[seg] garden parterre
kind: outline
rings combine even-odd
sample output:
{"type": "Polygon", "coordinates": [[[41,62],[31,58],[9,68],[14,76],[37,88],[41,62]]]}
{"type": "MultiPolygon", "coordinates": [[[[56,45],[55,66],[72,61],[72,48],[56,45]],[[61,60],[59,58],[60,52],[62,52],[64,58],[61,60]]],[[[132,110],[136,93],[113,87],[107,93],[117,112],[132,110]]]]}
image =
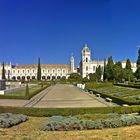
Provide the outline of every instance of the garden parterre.
{"type": "Polygon", "coordinates": [[[113,96],[118,97],[124,99],[125,99],[136,102],[137,103],[139,103],[140,101],[139,99],[140,95],[140,89],[131,88],[125,87],[114,86],[110,86],[108,87],[102,87],[94,89],[92,90],[98,91],[96,92],[102,93],[113,96]]]}

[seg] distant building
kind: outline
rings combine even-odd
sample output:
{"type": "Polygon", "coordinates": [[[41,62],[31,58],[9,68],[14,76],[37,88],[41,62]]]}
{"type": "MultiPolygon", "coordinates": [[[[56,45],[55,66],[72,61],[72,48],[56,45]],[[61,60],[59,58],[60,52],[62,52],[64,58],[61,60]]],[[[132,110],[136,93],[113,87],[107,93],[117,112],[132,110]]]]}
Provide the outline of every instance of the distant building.
{"type": "MultiPolygon", "coordinates": [[[[74,57],[72,54],[70,58],[70,63],[69,65],[63,64],[41,64],[41,72],[42,80],[62,79],[68,79],[69,75],[76,72],[80,73],[83,78],[86,77],[88,78],[88,76],[90,73],[94,73],[96,72],[96,68],[100,66],[102,70],[102,74],[104,70],[104,60],[92,60],[91,56],[91,52],[87,45],[88,44],[85,44],[81,54],[81,60],[79,66],[79,68],[76,68],[74,62],[74,57]]],[[[37,64],[27,65],[12,65],[11,63],[9,64],[5,64],[5,73],[6,79],[11,80],[33,80],[37,79],[37,64]]],[[[132,71],[135,72],[137,68],[136,65],[136,63],[133,63],[131,62],[132,71]]],[[[0,80],[2,76],[2,64],[0,64],[0,80]]],[[[124,69],[126,65],[126,61],[122,61],[122,66],[124,69]]],[[[103,78],[103,74],[101,78],[102,80],[103,78]]],[[[107,60],[105,63],[107,64],[107,60]]]]}
{"type": "Polygon", "coordinates": [[[91,73],[95,73],[96,72],[96,68],[99,66],[101,66],[101,68],[103,73],[104,67],[104,60],[98,61],[100,60],[92,60],[91,57],[91,52],[86,43],[84,47],[82,50],[82,56],[80,64],[80,72],[83,78],[85,77],[89,77],[87,76],[91,73]]]}
{"type": "MultiPolygon", "coordinates": [[[[37,66],[38,68],[37,64],[27,65],[19,65],[13,66],[9,64],[10,65],[5,65],[6,79],[13,80],[33,80],[37,79],[37,66]]],[[[42,64],[41,66],[41,70],[42,80],[60,79],[67,79],[69,75],[70,71],[70,67],[69,65],[57,64],[42,64]]],[[[0,71],[2,71],[2,64],[0,67],[0,71]]],[[[0,78],[2,76],[1,72],[0,74],[0,78]]]]}

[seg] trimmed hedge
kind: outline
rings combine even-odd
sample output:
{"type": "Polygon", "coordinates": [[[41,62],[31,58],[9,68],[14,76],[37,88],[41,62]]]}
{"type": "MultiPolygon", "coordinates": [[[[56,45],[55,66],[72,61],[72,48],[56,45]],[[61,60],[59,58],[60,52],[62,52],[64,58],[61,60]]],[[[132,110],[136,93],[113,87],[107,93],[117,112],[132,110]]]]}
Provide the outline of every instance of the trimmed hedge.
{"type": "Polygon", "coordinates": [[[139,105],[140,103],[133,101],[128,100],[123,98],[111,95],[99,92],[96,91],[92,89],[88,89],[89,92],[91,92],[92,90],[93,94],[100,94],[102,98],[111,98],[112,99],[114,103],[116,103],[120,105],[124,104],[133,105],[139,105]]]}
{"type": "Polygon", "coordinates": [[[114,86],[120,86],[124,87],[135,88],[140,89],[140,85],[132,85],[120,84],[114,84],[114,86]]]}
{"type": "Polygon", "coordinates": [[[109,87],[113,86],[113,83],[109,82],[102,83],[92,82],[87,82],[86,85],[86,89],[94,89],[104,87],[109,87]]]}
{"type": "Polygon", "coordinates": [[[101,119],[93,121],[91,120],[80,120],[74,117],[68,116],[69,117],[58,116],[54,116],[49,118],[43,125],[42,130],[45,131],[61,131],[78,130],[88,130],[95,129],[110,128],[114,128],[126,126],[139,125],[140,123],[140,116],[139,116],[122,115],[121,117],[109,119],[105,119],[103,120],[101,119]]]}
{"type": "Polygon", "coordinates": [[[124,107],[120,106],[114,107],[100,107],[84,108],[36,108],[20,107],[2,107],[1,105],[0,109],[0,113],[6,113],[8,112],[16,114],[24,114],[28,116],[32,116],[41,117],[45,116],[47,117],[59,115],[64,116],[68,116],[72,115],[72,116],[80,114],[82,115],[83,114],[94,114],[99,113],[103,114],[112,113],[124,114],[140,112],[140,106],[132,106],[124,107]]]}

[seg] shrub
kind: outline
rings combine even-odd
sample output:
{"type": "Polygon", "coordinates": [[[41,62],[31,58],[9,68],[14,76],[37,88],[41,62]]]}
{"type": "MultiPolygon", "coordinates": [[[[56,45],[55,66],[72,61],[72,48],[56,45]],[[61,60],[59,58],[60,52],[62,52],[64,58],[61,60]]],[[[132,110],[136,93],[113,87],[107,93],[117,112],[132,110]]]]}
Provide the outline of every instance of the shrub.
{"type": "Polygon", "coordinates": [[[0,128],[7,128],[18,124],[22,122],[24,122],[29,119],[28,118],[26,115],[18,114],[6,113],[2,113],[4,114],[0,114],[0,128]]]}
{"type": "Polygon", "coordinates": [[[98,114],[87,114],[79,115],[75,115],[76,118],[80,120],[91,120],[104,119],[112,118],[116,118],[120,117],[120,114],[116,113],[112,113],[104,114],[96,113],[98,114]]]}
{"type": "Polygon", "coordinates": [[[47,122],[43,124],[43,126],[42,130],[44,130],[51,131],[49,130],[55,131],[53,130],[59,131],[66,130],[64,131],[69,130],[81,130],[83,129],[82,125],[81,125],[79,120],[73,117],[68,117],[56,116],[52,116],[54,117],[50,117],[47,122]]]}
{"type": "Polygon", "coordinates": [[[45,131],[59,131],[76,130],[87,130],[94,129],[111,128],[115,128],[125,126],[139,125],[140,123],[140,116],[124,115],[120,116],[122,117],[109,119],[101,120],[94,120],[96,121],[88,120],[78,120],[78,119],[74,117],[70,117],[54,116],[49,118],[48,121],[43,124],[42,130],[45,131]]]}

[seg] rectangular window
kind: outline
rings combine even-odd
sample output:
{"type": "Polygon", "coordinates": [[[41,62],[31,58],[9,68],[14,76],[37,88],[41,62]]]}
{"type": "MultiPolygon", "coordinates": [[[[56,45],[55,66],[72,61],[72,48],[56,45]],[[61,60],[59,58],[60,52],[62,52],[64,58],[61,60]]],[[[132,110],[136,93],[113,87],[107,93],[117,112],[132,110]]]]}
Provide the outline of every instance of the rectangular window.
{"type": "Polygon", "coordinates": [[[94,67],[93,65],[93,71],[97,70],[96,69],[95,65],[94,67]]]}
{"type": "Polygon", "coordinates": [[[88,71],[88,66],[86,66],[86,71],[88,71]]]}

